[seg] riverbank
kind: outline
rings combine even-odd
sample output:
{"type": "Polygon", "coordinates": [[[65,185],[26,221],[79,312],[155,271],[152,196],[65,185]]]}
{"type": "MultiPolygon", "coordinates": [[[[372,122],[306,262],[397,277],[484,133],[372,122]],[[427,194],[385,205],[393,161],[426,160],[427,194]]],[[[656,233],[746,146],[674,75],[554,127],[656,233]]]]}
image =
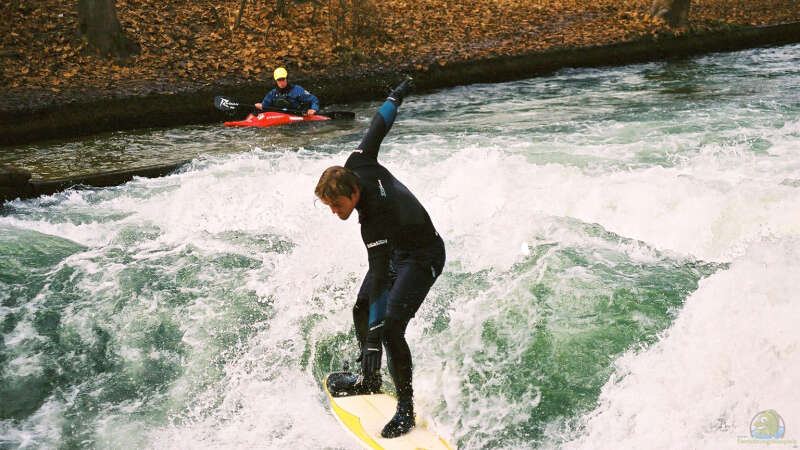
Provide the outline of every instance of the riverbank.
{"type": "MultiPolygon", "coordinates": [[[[78,137],[107,131],[206,123],[225,120],[225,116],[213,108],[212,100],[215,95],[225,94],[244,99],[259,99],[265,89],[263,82],[233,82],[223,80],[208,84],[184,83],[162,92],[166,86],[149,84],[149,88],[125,89],[108,96],[83,95],[80,91],[64,90],[58,109],[34,100],[5,106],[0,112],[0,145],[17,145],[49,139],[78,137]]],[[[500,82],[546,74],[565,67],[589,67],[626,64],[713,52],[800,42],[800,22],[787,24],[742,28],[666,37],[642,37],[632,41],[616,44],[532,52],[516,55],[479,58],[443,65],[433,62],[418,69],[404,71],[415,76],[419,91],[483,82],[500,82]]],[[[302,74],[294,79],[331,104],[375,99],[385,94],[386,88],[399,80],[400,72],[380,65],[354,71],[323,74],[310,78],[308,74],[302,74]]]]}
{"type": "MultiPolygon", "coordinates": [[[[501,82],[547,74],[565,67],[592,67],[624,64],[683,57],[699,54],[800,42],[800,22],[795,23],[694,34],[658,39],[648,38],[619,44],[555,50],[514,56],[494,57],[445,65],[433,64],[413,73],[417,80],[418,92],[480,82],[501,82]]],[[[2,112],[0,118],[0,134],[6,145],[38,141],[50,138],[69,138],[106,131],[154,127],[167,127],[221,121],[226,117],[210,106],[213,95],[222,93],[243,98],[259,97],[262,87],[259,83],[221,84],[199,88],[188,86],[171,93],[151,93],[145,96],[119,96],[115,98],[94,98],[83,103],[75,101],[57,111],[47,108],[22,108],[12,113],[2,112]]],[[[136,176],[145,177],[163,176],[182,166],[187,161],[170,161],[161,164],[58,179],[43,179],[22,168],[0,166],[0,203],[16,198],[30,198],[54,193],[75,185],[102,187],[122,184],[136,176]]],[[[349,102],[379,98],[398,77],[397,72],[379,68],[374,70],[298,81],[314,86],[315,91],[334,102],[349,102]]]]}
{"type": "Polygon", "coordinates": [[[609,65],[791,42],[798,40],[795,23],[800,22],[799,0],[692,0],[688,29],[676,30],[645,14],[653,0],[598,0],[589,4],[576,0],[424,0],[409,3],[405,0],[329,2],[247,2],[223,0],[211,4],[173,0],[117,1],[117,13],[124,33],[140,47],[141,53],[126,59],[107,59],[89,54],[86,43],[77,36],[78,16],[74,5],[51,0],[32,3],[13,1],[0,4],[0,88],[0,145],[6,146],[57,138],[69,138],[106,131],[217,122],[223,118],[210,104],[214,95],[226,94],[257,102],[272,85],[271,70],[279,65],[289,68],[290,78],[317,94],[325,105],[379,98],[404,73],[414,74],[421,90],[479,82],[493,82],[533,76],[567,66],[609,65]]]}

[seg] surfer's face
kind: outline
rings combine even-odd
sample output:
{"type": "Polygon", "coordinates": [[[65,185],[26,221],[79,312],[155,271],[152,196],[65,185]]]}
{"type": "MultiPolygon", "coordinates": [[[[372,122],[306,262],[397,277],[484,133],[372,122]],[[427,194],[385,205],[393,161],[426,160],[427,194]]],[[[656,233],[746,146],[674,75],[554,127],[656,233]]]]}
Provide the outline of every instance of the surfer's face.
{"type": "Polygon", "coordinates": [[[330,207],[332,213],[337,215],[342,220],[347,220],[358,202],[359,193],[355,192],[350,197],[342,196],[338,196],[331,200],[321,199],[322,203],[330,207]]]}
{"type": "Polygon", "coordinates": [[[276,80],[276,82],[277,86],[282,89],[286,87],[287,85],[287,79],[285,78],[280,78],[276,80]]]}

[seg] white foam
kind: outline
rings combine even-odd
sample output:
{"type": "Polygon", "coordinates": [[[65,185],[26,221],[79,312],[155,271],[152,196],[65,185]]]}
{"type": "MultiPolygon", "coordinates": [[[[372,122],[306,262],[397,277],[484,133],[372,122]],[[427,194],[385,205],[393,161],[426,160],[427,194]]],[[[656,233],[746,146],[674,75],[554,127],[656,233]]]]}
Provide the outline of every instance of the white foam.
{"type": "Polygon", "coordinates": [[[462,260],[492,267],[508,266],[515,258],[521,242],[542,217],[553,216],[573,217],[589,223],[599,223],[607,229],[623,236],[644,241],[656,247],[711,260],[727,260],[749,241],[771,233],[792,235],[800,232],[800,199],[795,188],[768,181],[744,168],[736,172],[716,170],[701,161],[697,166],[664,168],[660,167],[596,174],[585,173],[580,169],[551,164],[543,166],[526,164],[523,158],[496,151],[476,152],[472,149],[463,149],[447,160],[421,169],[402,167],[394,171],[426,199],[426,205],[442,234],[452,242],[463,246],[462,260]]]}
{"type": "Polygon", "coordinates": [[[59,442],[64,421],[64,406],[60,401],[51,400],[46,402],[30,417],[20,423],[15,420],[0,420],[0,442],[6,442],[15,443],[19,449],[29,449],[56,448],[53,444],[59,442]]]}
{"type": "Polygon", "coordinates": [[[702,281],[698,290],[688,298],[679,316],[660,342],[643,352],[630,352],[616,361],[616,374],[603,388],[598,408],[584,418],[585,433],[564,448],[684,449],[708,449],[739,448],[738,437],[750,438],[749,425],[754,416],[763,410],[775,409],[787,425],[786,439],[800,439],[800,435],[791,424],[800,422],[800,392],[796,385],[800,372],[800,335],[796,332],[800,319],[800,311],[796,306],[800,283],[800,241],[796,238],[775,238],[752,244],[744,255],[733,261],[729,270],[721,271],[702,281]]]}
{"type": "Polygon", "coordinates": [[[264,378],[265,369],[257,366],[265,365],[263,361],[250,361],[256,364],[250,373],[235,373],[228,381],[223,402],[211,417],[191,423],[183,423],[178,427],[171,427],[151,433],[151,448],[195,448],[199,449],[244,448],[355,448],[350,437],[345,434],[326,409],[327,398],[321,398],[319,389],[305,377],[300,376],[293,370],[273,374],[268,378],[264,378]]]}

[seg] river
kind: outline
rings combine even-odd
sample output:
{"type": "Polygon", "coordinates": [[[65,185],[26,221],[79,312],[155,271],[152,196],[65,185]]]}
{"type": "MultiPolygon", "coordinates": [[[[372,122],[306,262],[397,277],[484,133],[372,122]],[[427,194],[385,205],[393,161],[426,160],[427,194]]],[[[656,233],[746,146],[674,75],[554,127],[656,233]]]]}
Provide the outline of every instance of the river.
{"type": "MultiPolygon", "coordinates": [[[[446,243],[449,262],[407,332],[414,359],[415,404],[420,417],[461,449],[528,448],[737,448],[758,412],[774,409],[786,423],[786,439],[799,439],[800,411],[800,309],[796,304],[800,281],[800,46],[794,45],[611,68],[562,70],[550,76],[499,84],[479,84],[409,96],[382,146],[380,160],[421,199],[446,243]]],[[[379,102],[347,105],[359,114],[356,123],[303,125],[281,129],[225,129],[218,125],[113,133],[68,143],[47,143],[11,149],[2,157],[49,178],[192,158],[193,162],[166,178],[136,179],[119,187],[77,189],[3,206],[0,223],[0,448],[358,448],[330,414],[320,378],[356,356],[350,311],[367,263],[356,220],[340,221],[312,196],[317,179],[326,167],[342,163],[361,138],[379,102]]]]}

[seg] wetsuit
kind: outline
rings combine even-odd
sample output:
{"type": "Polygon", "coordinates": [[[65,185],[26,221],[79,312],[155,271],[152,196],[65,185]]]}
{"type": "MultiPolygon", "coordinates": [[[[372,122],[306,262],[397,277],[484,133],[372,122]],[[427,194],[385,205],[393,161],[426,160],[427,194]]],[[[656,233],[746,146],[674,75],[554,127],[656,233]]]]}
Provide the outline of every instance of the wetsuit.
{"type": "Polygon", "coordinates": [[[412,363],[409,348],[404,336],[407,325],[418,309],[432,285],[441,272],[445,261],[444,243],[434,227],[426,210],[408,189],[377,161],[379,146],[392,125],[402,98],[389,97],[372,119],[370,128],[358,147],[348,158],[345,166],[359,176],[359,200],[355,207],[358,212],[362,238],[368,252],[369,270],[362,283],[353,312],[355,326],[363,355],[368,335],[374,327],[383,326],[382,339],[387,352],[387,361],[400,401],[412,401],[412,363]]]}
{"type": "Polygon", "coordinates": [[[303,88],[299,85],[287,83],[287,87],[283,89],[279,88],[275,88],[268,92],[261,102],[263,106],[271,106],[286,107],[297,110],[310,109],[319,110],[319,103],[318,98],[303,88]],[[279,105],[284,102],[287,106],[279,105]]]}

